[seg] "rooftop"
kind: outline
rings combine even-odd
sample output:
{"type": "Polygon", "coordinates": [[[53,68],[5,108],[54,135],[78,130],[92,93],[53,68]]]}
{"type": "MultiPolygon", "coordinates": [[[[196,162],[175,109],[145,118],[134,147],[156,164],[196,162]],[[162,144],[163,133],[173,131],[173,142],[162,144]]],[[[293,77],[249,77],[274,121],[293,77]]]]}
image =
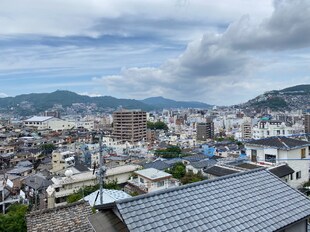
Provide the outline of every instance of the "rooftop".
{"type": "Polygon", "coordinates": [[[92,231],[91,226],[87,218],[88,216],[92,215],[92,210],[89,204],[85,202],[78,202],[66,206],[58,207],[52,209],[48,209],[40,211],[36,211],[27,215],[26,214],[27,231],[37,232],[42,231],[50,231],[61,232],[65,231],[76,232],[92,231]]]}
{"type": "Polygon", "coordinates": [[[292,188],[268,171],[260,169],[234,174],[212,180],[203,181],[183,186],[134,197],[129,199],[121,200],[116,202],[116,207],[126,225],[130,231],[153,231],[155,227],[159,231],[252,231],[273,231],[280,230],[287,226],[304,219],[310,216],[310,200],[303,194],[292,188]]]}
{"type": "Polygon", "coordinates": [[[38,116],[34,116],[26,120],[24,121],[26,122],[42,122],[53,118],[54,117],[50,117],[38,116]]]}
{"type": "Polygon", "coordinates": [[[171,174],[158,170],[154,168],[147,168],[149,169],[138,170],[140,171],[135,171],[135,173],[149,179],[154,180],[162,178],[167,178],[172,176],[171,174]]]}
{"type": "MultiPolygon", "coordinates": [[[[103,189],[103,204],[107,204],[123,199],[130,198],[131,196],[124,192],[120,190],[107,189],[103,189]]],[[[84,197],[84,200],[90,202],[88,203],[92,206],[101,204],[100,203],[100,199],[99,190],[96,191],[84,197]],[[97,197],[96,204],[95,202],[96,196],[97,197]],[[97,196],[98,193],[98,198],[97,196]]]]}
{"type": "Polygon", "coordinates": [[[270,147],[285,150],[290,150],[299,147],[303,147],[310,146],[310,144],[308,141],[304,141],[290,138],[286,137],[271,137],[267,138],[255,140],[252,140],[247,142],[246,145],[254,145],[270,147]]]}

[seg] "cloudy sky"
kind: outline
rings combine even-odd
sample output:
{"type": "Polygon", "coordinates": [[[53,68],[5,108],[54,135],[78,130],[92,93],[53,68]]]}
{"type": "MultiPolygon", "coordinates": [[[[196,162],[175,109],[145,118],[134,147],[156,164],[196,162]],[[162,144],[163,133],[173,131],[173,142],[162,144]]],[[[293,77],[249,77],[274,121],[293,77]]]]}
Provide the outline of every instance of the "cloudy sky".
{"type": "Polygon", "coordinates": [[[58,89],[71,91],[92,96],[101,95],[108,95],[116,97],[142,99],[153,96],[162,96],[178,100],[193,100],[220,105],[228,105],[244,102],[268,90],[279,89],[299,84],[310,84],[310,0],[223,0],[219,1],[209,0],[44,0],[0,0],[0,97],[36,92],[51,92],[58,89]]]}

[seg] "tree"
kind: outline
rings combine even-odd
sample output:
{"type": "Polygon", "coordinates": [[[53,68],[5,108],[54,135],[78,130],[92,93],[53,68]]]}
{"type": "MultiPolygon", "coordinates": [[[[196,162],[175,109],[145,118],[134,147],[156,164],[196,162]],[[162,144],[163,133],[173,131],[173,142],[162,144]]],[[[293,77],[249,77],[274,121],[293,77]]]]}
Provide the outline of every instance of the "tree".
{"type": "Polygon", "coordinates": [[[4,215],[0,214],[0,231],[7,232],[15,232],[17,231],[26,232],[27,230],[25,218],[28,206],[21,204],[14,204],[9,207],[9,209],[8,213],[4,215]]]}
{"type": "Polygon", "coordinates": [[[166,172],[171,173],[174,178],[179,179],[183,178],[184,177],[186,173],[186,169],[185,165],[181,162],[178,162],[173,165],[173,166],[170,170],[166,170],[166,172]]]}
{"type": "Polygon", "coordinates": [[[55,151],[56,147],[54,144],[42,144],[40,148],[42,152],[42,154],[47,155],[47,154],[51,154],[53,151],[54,149],[55,151]]]}
{"type": "Polygon", "coordinates": [[[187,172],[181,179],[182,184],[187,184],[196,182],[204,180],[204,178],[200,170],[197,174],[192,173],[194,172],[190,170],[190,171],[187,172]]]}
{"type": "Polygon", "coordinates": [[[163,123],[165,122],[158,121],[154,123],[149,121],[147,121],[147,128],[150,129],[156,130],[156,129],[160,130],[164,130],[167,131],[169,129],[167,125],[168,124],[163,123]]]}

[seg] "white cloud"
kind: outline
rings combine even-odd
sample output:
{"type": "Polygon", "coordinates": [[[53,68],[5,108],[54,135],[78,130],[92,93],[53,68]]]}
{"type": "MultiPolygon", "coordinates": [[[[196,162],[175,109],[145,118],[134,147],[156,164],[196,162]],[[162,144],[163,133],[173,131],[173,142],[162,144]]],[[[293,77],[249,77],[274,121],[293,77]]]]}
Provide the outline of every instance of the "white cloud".
{"type": "Polygon", "coordinates": [[[10,96],[4,93],[0,93],[0,98],[3,98],[8,97],[10,96]]]}
{"type": "Polygon", "coordinates": [[[251,21],[249,16],[245,16],[231,24],[225,32],[221,34],[213,32],[206,33],[202,38],[189,43],[186,50],[178,58],[169,60],[157,68],[148,67],[123,69],[119,75],[110,76],[94,79],[95,82],[100,82],[111,95],[128,96],[135,98],[141,98],[162,95],[176,99],[189,100],[199,100],[214,104],[233,104],[243,102],[256,95],[269,90],[292,83],[286,78],[280,80],[265,73],[273,63],[277,63],[284,51],[301,47],[309,47],[310,43],[307,36],[303,40],[301,33],[309,33],[310,21],[308,11],[310,4],[307,0],[291,1],[284,0],[276,2],[273,14],[259,23],[251,21]],[[275,56],[275,60],[266,59],[270,50],[275,56]],[[298,16],[289,12],[291,8],[294,13],[299,12],[298,16]],[[264,75],[259,76],[260,72],[264,75]],[[306,20],[306,24],[302,19],[306,20]]]}
{"type": "Polygon", "coordinates": [[[178,39],[191,38],[197,33],[201,34],[201,25],[222,24],[226,24],[234,20],[242,14],[251,14],[254,18],[259,19],[265,16],[271,12],[271,0],[260,1],[259,5],[256,0],[223,0],[220,2],[201,0],[187,0],[184,5],[181,0],[154,0],[150,1],[132,0],[125,1],[121,0],[108,1],[94,0],[90,1],[70,0],[63,1],[59,0],[30,0],[26,1],[14,0],[4,0],[0,2],[0,24],[1,30],[0,34],[7,35],[29,34],[51,36],[84,36],[97,37],[101,35],[113,35],[132,36],[142,33],[145,35],[146,32],[177,37],[176,32],[181,31],[178,35],[183,35],[178,39]],[[186,31],[191,33],[183,33],[186,31]]]}

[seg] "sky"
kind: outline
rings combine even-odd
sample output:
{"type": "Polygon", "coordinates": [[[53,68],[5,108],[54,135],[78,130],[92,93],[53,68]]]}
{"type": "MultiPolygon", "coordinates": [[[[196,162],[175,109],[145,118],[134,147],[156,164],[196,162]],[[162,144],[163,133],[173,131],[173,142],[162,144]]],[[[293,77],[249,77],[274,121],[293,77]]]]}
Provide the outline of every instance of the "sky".
{"type": "Polygon", "coordinates": [[[267,91],[303,84],[310,84],[310,0],[224,0],[218,1],[208,0],[61,0],[0,0],[0,97],[15,96],[20,94],[50,92],[57,90],[67,90],[90,96],[103,96],[107,95],[119,98],[142,99],[149,97],[160,96],[176,100],[197,101],[218,105],[229,105],[242,103],[267,91]]]}

